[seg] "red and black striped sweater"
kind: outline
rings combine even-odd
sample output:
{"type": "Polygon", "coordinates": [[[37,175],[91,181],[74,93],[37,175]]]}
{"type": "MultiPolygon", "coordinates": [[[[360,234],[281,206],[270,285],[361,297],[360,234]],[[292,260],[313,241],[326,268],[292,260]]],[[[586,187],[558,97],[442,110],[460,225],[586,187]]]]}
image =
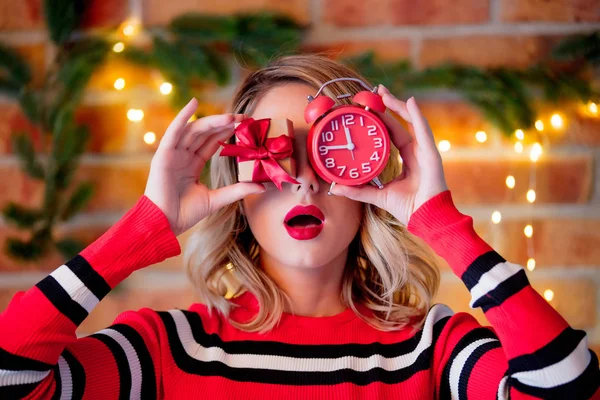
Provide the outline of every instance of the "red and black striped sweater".
{"type": "MultiPolygon", "coordinates": [[[[90,336],[77,339],[75,329],[106,294],[133,271],[180,253],[180,247],[163,213],[145,196],[110,230],[81,253],[27,291],[18,293],[0,317],[0,399],[27,398],[151,399],[155,398],[258,399],[275,398],[298,399],[451,399],[553,399],[586,399],[600,396],[600,376],[597,356],[589,349],[584,332],[570,328],[563,318],[530,286],[523,268],[508,262],[490,248],[473,230],[472,219],[456,210],[448,190],[422,205],[410,219],[409,230],[423,239],[444,258],[472,293],[471,307],[481,307],[493,327],[481,327],[469,313],[454,314],[444,305],[432,306],[421,331],[382,332],[372,328],[348,310],[332,317],[304,317],[284,314],[278,327],[266,334],[248,333],[233,328],[221,314],[207,312],[205,305],[195,304],[188,309],[159,312],[147,309],[119,314],[113,325],[90,336]]],[[[237,299],[241,307],[234,312],[233,318],[250,316],[257,305],[248,292],[237,299]]]]}

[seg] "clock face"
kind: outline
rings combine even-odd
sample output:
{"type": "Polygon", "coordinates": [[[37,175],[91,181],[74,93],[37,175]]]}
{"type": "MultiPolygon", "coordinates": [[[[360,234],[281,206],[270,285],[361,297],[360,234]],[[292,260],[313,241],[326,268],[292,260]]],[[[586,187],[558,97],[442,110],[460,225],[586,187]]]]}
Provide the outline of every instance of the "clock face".
{"type": "Polygon", "coordinates": [[[307,146],[309,159],[315,170],[324,180],[330,183],[334,181],[344,185],[361,185],[368,182],[379,175],[386,165],[389,156],[390,146],[389,136],[386,128],[382,121],[374,114],[357,106],[345,105],[335,108],[314,125],[309,133],[307,146]]]}

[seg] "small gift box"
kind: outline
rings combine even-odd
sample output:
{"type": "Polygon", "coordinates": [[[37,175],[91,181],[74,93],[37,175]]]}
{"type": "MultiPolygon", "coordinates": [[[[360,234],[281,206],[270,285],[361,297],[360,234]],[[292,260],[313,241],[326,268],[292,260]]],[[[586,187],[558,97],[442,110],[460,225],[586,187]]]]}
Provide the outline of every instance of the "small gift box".
{"type": "Polygon", "coordinates": [[[296,174],[296,163],[293,154],[293,145],[294,135],[292,122],[287,119],[258,119],[249,118],[235,125],[236,144],[219,143],[224,147],[220,156],[235,156],[238,168],[238,182],[273,182],[282,191],[282,182],[298,183],[294,178],[296,174]]]}

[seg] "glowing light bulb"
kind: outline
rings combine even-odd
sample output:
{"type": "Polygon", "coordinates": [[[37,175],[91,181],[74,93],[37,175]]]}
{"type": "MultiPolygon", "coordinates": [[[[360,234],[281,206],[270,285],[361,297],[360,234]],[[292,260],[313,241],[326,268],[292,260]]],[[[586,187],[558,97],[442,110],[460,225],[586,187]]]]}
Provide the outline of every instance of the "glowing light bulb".
{"type": "Polygon", "coordinates": [[[527,196],[527,200],[531,203],[535,202],[536,198],[536,192],[532,189],[530,189],[527,193],[526,198],[527,196]]]}
{"type": "Polygon", "coordinates": [[[535,143],[532,147],[530,153],[530,158],[532,162],[534,162],[538,161],[543,151],[542,152],[542,147],[539,143],[535,143]]]}
{"type": "Polygon", "coordinates": [[[484,143],[487,139],[487,135],[485,131],[478,131],[475,136],[477,141],[481,143],[484,143]]]}
{"type": "Polygon", "coordinates": [[[531,225],[527,225],[524,229],[524,234],[529,238],[531,238],[533,234],[533,227],[531,225]]]}
{"type": "Polygon", "coordinates": [[[173,88],[172,84],[168,82],[165,82],[160,85],[160,90],[161,94],[166,95],[167,95],[171,93],[173,88]]]}
{"type": "Polygon", "coordinates": [[[114,83],[114,88],[118,90],[122,90],[125,86],[125,80],[122,78],[118,78],[114,83]]]}
{"type": "Polygon", "coordinates": [[[544,298],[548,301],[552,301],[554,297],[554,292],[552,290],[548,289],[544,291],[544,298]]]}
{"type": "Polygon", "coordinates": [[[145,132],[143,139],[145,143],[150,145],[156,142],[156,136],[154,132],[147,132],[146,134],[145,132]]]}
{"type": "Polygon", "coordinates": [[[450,142],[447,140],[443,140],[438,143],[438,149],[442,152],[446,152],[450,150],[451,146],[450,142]]]}
{"type": "Polygon", "coordinates": [[[515,135],[518,140],[524,140],[524,131],[520,129],[518,129],[515,131],[515,135]]]}
{"type": "Polygon", "coordinates": [[[536,264],[535,259],[531,258],[530,257],[527,261],[527,268],[529,271],[533,271],[535,268],[536,264]]]}
{"type": "Polygon", "coordinates": [[[501,222],[501,217],[502,219],[501,213],[498,211],[494,211],[492,215],[492,222],[495,224],[497,224],[501,222]]]}
{"type": "Polygon", "coordinates": [[[144,117],[144,113],[143,110],[137,109],[129,109],[127,113],[127,116],[130,121],[137,122],[141,121],[144,117]]]}
{"type": "Polygon", "coordinates": [[[564,120],[562,116],[560,114],[556,113],[554,113],[551,117],[550,122],[553,128],[557,130],[563,128],[564,124],[564,120]]]}
{"type": "Polygon", "coordinates": [[[506,184],[508,188],[512,189],[515,187],[516,181],[514,177],[515,176],[509,175],[506,179],[506,184]]]}
{"type": "Polygon", "coordinates": [[[597,104],[591,101],[590,100],[587,104],[587,109],[589,113],[595,116],[598,115],[598,108],[597,104]]]}
{"type": "Polygon", "coordinates": [[[123,42],[117,42],[113,47],[113,51],[117,53],[118,53],[122,52],[125,48],[125,46],[123,42]]]}
{"type": "Polygon", "coordinates": [[[520,142],[516,142],[514,148],[515,146],[515,151],[518,153],[522,153],[523,151],[523,146],[522,142],[518,141],[520,142]]]}
{"type": "Polygon", "coordinates": [[[539,120],[537,120],[534,125],[537,130],[541,132],[542,131],[544,130],[544,125],[543,121],[539,120]]]}

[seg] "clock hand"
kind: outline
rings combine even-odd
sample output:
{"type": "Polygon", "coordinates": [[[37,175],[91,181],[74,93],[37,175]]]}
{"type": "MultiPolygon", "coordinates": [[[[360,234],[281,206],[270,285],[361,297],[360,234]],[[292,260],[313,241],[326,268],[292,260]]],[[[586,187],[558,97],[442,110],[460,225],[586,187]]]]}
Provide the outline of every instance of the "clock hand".
{"type": "Polygon", "coordinates": [[[349,146],[347,145],[335,145],[331,146],[320,146],[323,148],[328,150],[343,149],[349,149],[349,146]]]}
{"type": "Polygon", "coordinates": [[[350,132],[349,128],[345,126],[344,125],[344,129],[347,141],[347,147],[351,152],[352,157],[353,161],[355,159],[353,151],[355,147],[351,139],[350,132]]]}

